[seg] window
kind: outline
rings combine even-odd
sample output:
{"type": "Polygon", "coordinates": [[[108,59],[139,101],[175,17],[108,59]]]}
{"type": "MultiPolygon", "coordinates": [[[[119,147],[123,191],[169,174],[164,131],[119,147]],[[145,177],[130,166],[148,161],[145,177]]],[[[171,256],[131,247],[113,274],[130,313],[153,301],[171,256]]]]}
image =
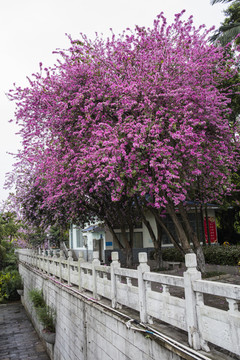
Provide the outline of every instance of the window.
{"type": "Polygon", "coordinates": [[[143,233],[141,232],[134,232],[133,241],[133,248],[143,248],[143,233]]]}

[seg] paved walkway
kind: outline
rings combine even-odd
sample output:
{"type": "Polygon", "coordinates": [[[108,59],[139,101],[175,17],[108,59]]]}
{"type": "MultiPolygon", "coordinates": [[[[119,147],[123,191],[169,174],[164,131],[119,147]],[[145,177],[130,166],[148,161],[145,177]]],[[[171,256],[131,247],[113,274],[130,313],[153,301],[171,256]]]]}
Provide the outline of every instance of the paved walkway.
{"type": "Polygon", "coordinates": [[[27,316],[26,312],[24,308],[20,302],[16,302],[5,305],[0,305],[0,360],[50,360],[45,350],[43,345],[27,316]]]}

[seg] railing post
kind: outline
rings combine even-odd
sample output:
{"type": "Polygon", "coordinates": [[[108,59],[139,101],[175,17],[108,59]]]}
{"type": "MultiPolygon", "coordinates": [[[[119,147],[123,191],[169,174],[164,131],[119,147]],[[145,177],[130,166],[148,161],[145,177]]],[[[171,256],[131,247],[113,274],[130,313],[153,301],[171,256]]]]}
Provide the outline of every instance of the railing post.
{"type": "Polygon", "coordinates": [[[63,256],[63,250],[60,250],[59,265],[59,274],[60,282],[62,282],[62,262],[64,257],[63,256]]]}
{"type": "Polygon", "coordinates": [[[33,250],[34,262],[34,267],[37,268],[37,250],[33,250]]]}
{"type": "Polygon", "coordinates": [[[52,264],[53,270],[53,275],[56,276],[57,276],[57,261],[56,263],[57,257],[57,250],[53,250],[53,260],[52,264]]]}
{"type": "Polygon", "coordinates": [[[116,268],[120,268],[119,257],[119,256],[118,252],[113,252],[112,251],[111,256],[112,261],[110,266],[111,270],[111,295],[112,307],[115,308],[116,308],[117,304],[117,280],[115,274],[115,270],[116,268]]]}
{"type": "Polygon", "coordinates": [[[36,252],[33,248],[32,250],[32,264],[35,268],[36,266],[36,252]]]}
{"type": "Polygon", "coordinates": [[[68,263],[67,261],[68,267],[68,285],[72,284],[71,283],[71,269],[70,262],[74,261],[73,260],[72,253],[73,252],[69,250],[68,253],[68,263]]]}
{"type": "Polygon", "coordinates": [[[33,250],[30,250],[30,265],[33,266],[33,250]]]}
{"type": "Polygon", "coordinates": [[[84,258],[83,251],[79,251],[78,266],[78,279],[79,291],[82,291],[82,274],[81,265],[84,261],[84,258]]]}
{"type": "Polygon", "coordinates": [[[150,267],[147,264],[147,254],[146,252],[142,252],[138,254],[139,262],[140,263],[137,269],[138,271],[138,287],[139,295],[138,293],[139,298],[140,318],[141,322],[145,323],[148,322],[147,308],[146,293],[146,289],[143,277],[144,272],[146,272],[150,271],[150,267]]]}
{"type": "Polygon", "coordinates": [[[41,250],[42,249],[38,248],[37,263],[38,270],[39,269],[41,269],[41,259],[40,258],[41,254],[41,250]]]}
{"type": "Polygon", "coordinates": [[[92,270],[93,287],[93,297],[94,299],[98,299],[97,288],[97,272],[95,268],[95,267],[100,265],[99,254],[98,250],[93,252],[92,270]]]}
{"type": "Polygon", "coordinates": [[[42,268],[43,272],[46,272],[45,259],[45,250],[42,250],[42,268]]]}
{"type": "Polygon", "coordinates": [[[50,275],[50,261],[51,255],[50,250],[48,250],[47,259],[47,274],[50,275]]]}
{"type": "Polygon", "coordinates": [[[190,346],[197,350],[201,349],[201,339],[198,326],[197,315],[197,310],[196,306],[197,304],[197,300],[196,295],[193,289],[193,282],[201,279],[201,273],[197,269],[197,264],[196,255],[192,253],[185,255],[185,264],[188,270],[184,274],[184,281],[185,299],[186,313],[186,317],[188,336],[188,341],[190,346]]]}

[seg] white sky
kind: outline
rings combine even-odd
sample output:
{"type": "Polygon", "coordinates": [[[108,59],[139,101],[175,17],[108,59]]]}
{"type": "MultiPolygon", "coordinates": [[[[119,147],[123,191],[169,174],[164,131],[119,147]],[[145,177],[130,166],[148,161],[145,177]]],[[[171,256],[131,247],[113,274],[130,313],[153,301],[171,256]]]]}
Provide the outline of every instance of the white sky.
{"type": "Polygon", "coordinates": [[[0,201],[7,199],[8,191],[3,189],[5,174],[11,170],[14,159],[8,152],[15,153],[20,146],[19,138],[15,134],[18,128],[12,123],[8,123],[8,120],[14,117],[14,104],[9,101],[5,94],[11,88],[13,83],[23,86],[27,85],[26,77],[39,70],[39,62],[43,62],[44,67],[54,65],[56,57],[51,53],[57,48],[68,48],[69,42],[65,34],[71,34],[73,38],[78,38],[78,34],[82,32],[93,38],[96,32],[101,33],[107,36],[110,27],[117,34],[127,27],[134,28],[135,25],[150,27],[157,14],[163,11],[169,23],[173,20],[173,15],[186,8],[187,17],[193,14],[195,26],[205,24],[209,28],[214,25],[218,28],[224,17],[222,11],[228,6],[221,4],[210,6],[210,0],[124,0],[117,1],[110,0],[0,0],[0,47],[1,51],[0,64],[0,173],[0,201]]]}

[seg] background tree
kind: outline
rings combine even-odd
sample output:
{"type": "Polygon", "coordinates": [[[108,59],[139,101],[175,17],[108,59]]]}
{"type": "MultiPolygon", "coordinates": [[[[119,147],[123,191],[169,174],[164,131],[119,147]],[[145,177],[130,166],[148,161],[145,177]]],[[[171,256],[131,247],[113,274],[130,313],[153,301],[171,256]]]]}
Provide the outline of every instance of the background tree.
{"type": "Polygon", "coordinates": [[[10,266],[16,268],[16,262],[17,260],[14,254],[14,250],[13,241],[14,240],[21,238],[22,234],[21,232],[22,224],[17,218],[15,214],[10,212],[4,212],[0,214],[0,271],[5,267],[10,266]]]}
{"type": "MultiPolygon", "coordinates": [[[[213,0],[211,1],[212,5],[220,2],[225,3],[233,3],[223,12],[226,17],[224,21],[219,28],[211,38],[213,42],[217,42],[216,41],[220,42],[223,46],[235,39],[240,33],[240,1],[238,0],[213,0]]],[[[239,38],[237,38],[236,42],[239,43],[239,38]]]]}
{"type": "MultiPolygon", "coordinates": [[[[222,243],[226,241],[233,244],[240,240],[239,222],[240,206],[239,191],[236,191],[232,196],[228,196],[225,198],[223,206],[220,207],[217,213],[219,242],[222,243]]],[[[237,37],[240,33],[240,0],[215,0],[211,2],[214,4],[219,2],[226,3],[231,3],[229,7],[224,12],[226,18],[219,28],[212,37],[211,40],[216,44],[226,45],[237,37]]],[[[231,87],[233,92],[230,94],[231,102],[229,105],[232,111],[229,115],[229,121],[232,123],[239,121],[240,107],[240,75],[239,71],[230,81],[226,81],[221,85],[224,89],[231,87]]],[[[233,182],[239,190],[239,170],[232,175],[233,182]]],[[[225,51],[231,54],[235,51],[234,47],[228,46],[225,51]]],[[[239,44],[239,39],[238,37],[234,43],[239,44]]]]}

